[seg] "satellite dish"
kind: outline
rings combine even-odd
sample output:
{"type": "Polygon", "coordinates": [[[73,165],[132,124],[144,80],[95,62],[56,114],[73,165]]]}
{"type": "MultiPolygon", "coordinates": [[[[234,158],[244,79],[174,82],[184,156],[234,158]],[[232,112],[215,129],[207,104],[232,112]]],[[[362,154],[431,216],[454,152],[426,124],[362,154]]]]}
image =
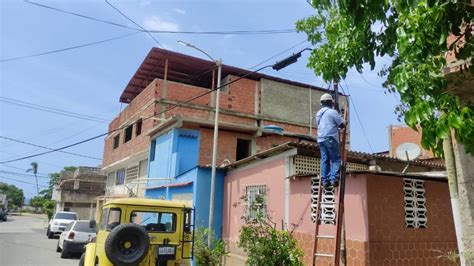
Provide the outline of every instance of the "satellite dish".
{"type": "Polygon", "coordinates": [[[421,149],[420,148],[417,144],[409,142],[405,142],[397,147],[396,150],[396,157],[401,160],[408,161],[413,160],[419,157],[421,153],[421,149]]]}

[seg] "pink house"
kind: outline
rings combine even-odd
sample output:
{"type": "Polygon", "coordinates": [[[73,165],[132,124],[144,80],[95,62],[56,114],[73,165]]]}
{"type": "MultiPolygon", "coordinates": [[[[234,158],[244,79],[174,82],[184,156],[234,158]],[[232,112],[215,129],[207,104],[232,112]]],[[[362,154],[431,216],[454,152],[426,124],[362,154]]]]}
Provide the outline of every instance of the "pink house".
{"type": "MultiPolygon", "coordinates": [[[[412,161],[405,174],[401,173],[407,163],[396,159],[378,155],[350,152],[349,157],[345,199],[346,251],[347,265],[447,265],[447,260],[438,257],[456,249],[456,242],[447,182],[442,165],[420,161],[412,161]]],[[[264,195],[266,202],[267,215],[285,229],[293,230],[293,234],[304,253],[304,261],[306,265],[312,264],[316,213],[315,209],[317,196],[317,175],[319,171],[319,151],[316,144],[299,142],[290,142],[259,153],[229,165],[224,187],[223,238],[228,243],[231,254],[226,260],[226,265],[244,265],[246,257],[245,253],[238,248],[239,230],[246,221],[241,218],[250,215],[245,204],[240,203],[242,195],[251,198],[257,194],[264,195]]],[[[333,235],[335,230],[334,221],[336,217],[332,191],[325,190],[322,195],[321,208],[322,224],[319,235],[333,235]]],[[[318,241],[317,253],[331,253],[335,239],[326,238],[318,241]]],[[[318,257],[317,265],[331,265],[330,260],[318,257]]]]}

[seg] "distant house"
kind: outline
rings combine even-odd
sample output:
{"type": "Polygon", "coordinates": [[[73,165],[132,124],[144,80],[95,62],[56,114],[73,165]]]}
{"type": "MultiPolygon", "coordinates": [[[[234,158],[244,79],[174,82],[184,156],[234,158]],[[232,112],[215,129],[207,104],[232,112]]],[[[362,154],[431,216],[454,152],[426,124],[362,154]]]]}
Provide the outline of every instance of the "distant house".
{"type": "MultiPolygon", "coordinates": [[[[443,171],[443,166],[434,163],[415,160],[411,162],[407,172],[403,175],[401,171],[406,167],[406,162],[386,156],[354,152],[349,152],[347,169],[345,201],[345,224],[347,265],[447,265],[448,262],[438,257],[456,249],[456,240],[447,181],[443,171]]],[[[227,265],[243,265],[245,261],[245,253],[238,248],[239,230],[251,213],[248,207],[250,203],[243,203],[241,198],[246,197],[251,200],[260,195],[265,198],[267,213],[278,226],[292,231],[304,253],[305,266],[312,263],[317,199],[318,194],[319,152],[317,145],[310,143],[290,142],[257,154],[231,164],[224,180],[223,221],[222,237],[229,245],[231,256],[225,260],[227,265]]],[[[337,216],[333,189],[324,189],[322,193],[321,210],[320,216],[323,224],[320,228],[319,235],[332,236],[336,230],[334,224],[337,216]]],[[[317,253],[332,253],[334,238],[319,239],[317,253]]],[[[319,257],[316,265],[330,265],[327,257],[319,257]]]]}
{"type": "Polygon", "coordinates": [[[104,194],[105,190],[106,175],[100,168],[79,166],[75,171],[60,171],[60,177],[59,184],[54,187],[52,198],[56,203],[56,211],[67,211],[76,212],[80,219],[94,219],[96,211],[96,198],[104,194]]]}

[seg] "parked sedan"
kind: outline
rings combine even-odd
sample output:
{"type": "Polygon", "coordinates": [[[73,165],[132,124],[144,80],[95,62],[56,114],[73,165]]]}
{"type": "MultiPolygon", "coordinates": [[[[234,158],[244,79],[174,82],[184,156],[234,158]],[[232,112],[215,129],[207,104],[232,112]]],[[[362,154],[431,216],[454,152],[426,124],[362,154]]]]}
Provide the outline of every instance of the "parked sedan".
{"type": "Polygon", "coordinates": [[[54,216],[49,222],[46,234],[50,240],[52,238],[57,234],[59,234],[64,231],[67,226],[73,221],[78,220],[78,215],[74,212],[70,212],[58,211],[54,216]]]}
{"type": "Polygon", "coordinates": [[[61,234],[58,241],[57,248],[57,252],[61,252],[61,258],[66,258],[73,254],[79,254],[83,252],[84,246],[92,240],[96,235],[96,229],[90,221],[84,220],[78,220],[70,223],[61,234]]]}

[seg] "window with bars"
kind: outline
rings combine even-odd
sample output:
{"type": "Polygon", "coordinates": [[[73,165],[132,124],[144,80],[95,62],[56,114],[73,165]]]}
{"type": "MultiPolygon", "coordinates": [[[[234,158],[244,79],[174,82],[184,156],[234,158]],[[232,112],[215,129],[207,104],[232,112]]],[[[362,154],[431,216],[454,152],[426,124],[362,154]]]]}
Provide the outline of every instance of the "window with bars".
{"type": "Polygon", "coordinates": [[[266,185],[252,185],[250,186],[246,186],[246,200],[247,200],[245,208],[245,218],[246,222],[253,222],[257,217],[257,215],[260,211],[265,217],[267,213],[266,199],[267,201],[267,189],[266,185]]]}
{"type": "Polygon", "coordinates": [[[427,214],[425,194],[424,181],[422,180],[407,179],[403,179],[404,198],[405,210],[405,223],[407,228],[427,228],[427,214]]]}
{"type": "Polygon", "coordinates": [[[318,199],[320,191],[319,190],[319,176],[315,176],[311,178],[311,219],[313,223],[316,223],[319,214],[319,219],[321,224],[330,224],[335,225],[336,217],[336,195],[334,187],[328,188],[322,188],[321,202],[320,207],[319,213],[317,209],[318,199]]]}

